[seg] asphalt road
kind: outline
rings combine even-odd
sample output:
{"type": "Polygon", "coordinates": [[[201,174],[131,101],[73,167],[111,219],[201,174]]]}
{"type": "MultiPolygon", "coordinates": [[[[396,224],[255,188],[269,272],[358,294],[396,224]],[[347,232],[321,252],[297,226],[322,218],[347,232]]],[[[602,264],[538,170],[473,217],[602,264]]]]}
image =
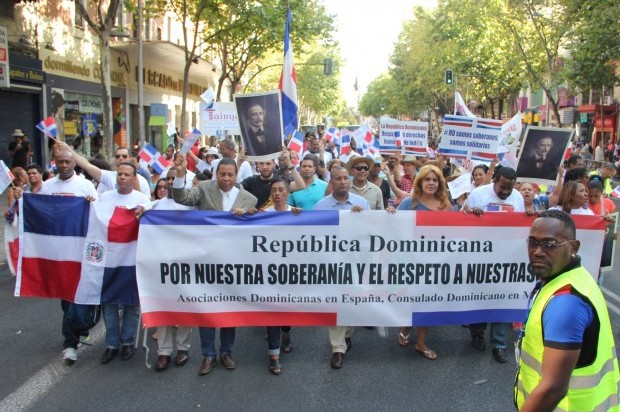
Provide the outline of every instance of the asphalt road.
{"type": "MultiPolygon", "coordinates": [[[[146,358],[153,366],[156,359],[156,342],[147,337],[148,354],[141,347],[132,359],[124,362],[118,357],[108,365],[100,365],[99,358],[104,350],[102,321],[92,332],[92,345],[80,347],[77,362],[70,368],[62,363],[61,311],[59,301],[13,297],[14,279],[3,262],[0,271],[0,411],[179,411],[196,410],[219,411],[350,411],[394,411],[403,410],[426,411],[512,411],[512,385],[516,367],[511,351],[508,364],[497,364],[488,349],[484,354],[471,348],[468,329],[458,326],[430,328],[428,343],[439,355],[436,361],[426,360],[410,346],[404,349],[397,344],[397,328],[387,328],[387,337],[377,329],[357,328],[353,337],[353,346],[340,370],[331,369],[329,363],[331,355],[326,328],[293,328],[293,353],[281,355],[282,376],[272,376],[268,370],[267,345],[264,328],[238,328],[235,348],[236,370],[229,371],[218,365],[210,375],[199,377],[196,373],[202,359],[198,333],[193,331],[189,364],[159,372],[146,368],[146,358]]],[[[605,276],[604,289],[617,341],[620,341],[620,280],[615,272],[605,276]]],[[[620,253],[615,254],[615,267],[620,268],[620,253]]]]}

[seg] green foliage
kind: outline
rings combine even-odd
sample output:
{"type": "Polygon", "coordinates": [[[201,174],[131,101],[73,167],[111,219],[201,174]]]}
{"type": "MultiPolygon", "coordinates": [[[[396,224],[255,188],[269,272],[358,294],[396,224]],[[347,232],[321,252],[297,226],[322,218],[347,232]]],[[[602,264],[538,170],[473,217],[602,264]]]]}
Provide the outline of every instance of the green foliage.
{"type": "Polygon", "coordinates": [[[575,0],[572,6],[574,10],[574,15],[579,17],[578,21],[573,21],[569,33],[569,39],[566,47],[572,56],[567,63],[567,77],[576,88],[583,90],[587,90],[591,87],[596,90],[600,90],[604,87],[609,89],[620,83],[620,78],[616,73],[616,65],[620,57],[620,10],[620,2],[613,0],[603,0],[583,2],[575,0]]]}
{"type": "MultiPolygon", "coordinates": [[[[231,94],[242,80],[245,73],[263,57],[269,53],[283,48],[284,27],[286,19],[287,3],[276,0],[268,0],[249,2],[234,0],[237,4],[233,7],[227,8],[220,25],[211,24],[207,30],[209,32],[222,25],[229,25],[229,29],[209,36],[209,48],[219,55],[222,66],[222,75],[218,85],[217,96],[221,95],[223,85],[227,79],[231,85],[231,94]],[[234,24],[239,22],[243,24],[234,24]]],[[[289,0],[289,4],[293,14],[291,26],[291,40],[295,45],[294,51],[298,54],[303,54],[304,48],[311,44],[317,39],[328,38],[328,30],[331,26],[332,16],[328,15],[322,3],[316,0],[289,0]]]]}

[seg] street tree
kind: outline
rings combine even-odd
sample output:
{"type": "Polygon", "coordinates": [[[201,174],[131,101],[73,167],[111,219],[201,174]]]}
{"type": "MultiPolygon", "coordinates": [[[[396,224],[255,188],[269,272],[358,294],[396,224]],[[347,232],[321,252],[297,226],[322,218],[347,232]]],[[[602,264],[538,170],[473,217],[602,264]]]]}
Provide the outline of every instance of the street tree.
{"type": "MultiPolygon", "coordinates": [[[[291,25],[291,40],[295,46],[294,50],[296,54],[305,44],[311,44],[316,38],[327,38],[329,29],[332,25],[332,16],[328,15],[322,3],[316,0],[291,0],[286,3],[276,0],[265,0],[256,2],[241,2],[235,8],[225,8],[221,23],[230,26],[229,30],[206,34],[210,39],[208,46],[210,50],[218,55],[221,66],[221,75],[218,81],[216,96],[220,99],[225,83],[230,85],[229,96],[237,92],[246,73],[259,62],[262,57],[271,52],[283,50],[284,25],[286,17],[287,3],[293,14],[293,19],[291,25]],[[244,24],[235,24],[241,20],[244,24]]],[[[213,28],[207,28],[207,32],[213,28]]]]}
{"type": "Polygon", "coordinates": [[[75,1],[77,11],[87,23],[89,27],[99,40],[99,66],[102,89],[103,113],[103,131],[105,143],[103,147],[105,156],[108,157],[112,155],[113,151],[113,118],[111,96],[110,55],[110,33],[114,26],[116,16],[121,0],[110,0],[107,2],[88,0],[87,2],[75,1]]]}
{"type": "Polygon", "coordinates": [[[573,9],[572,15],[579,18],[573,21],[568,36],[566,48],[570,53],[570,57],[567,62],[567,77],[571,85],[584,92],[591,88],[595,90],[611,89],[620,83],[620,78],[616,72],[616,67],[620,58],[620,21],[618,17],[620,13],[620,2],[613,0],[599,0],[595,2],[586,2],[574,0],[570,3],[573,9]]]}

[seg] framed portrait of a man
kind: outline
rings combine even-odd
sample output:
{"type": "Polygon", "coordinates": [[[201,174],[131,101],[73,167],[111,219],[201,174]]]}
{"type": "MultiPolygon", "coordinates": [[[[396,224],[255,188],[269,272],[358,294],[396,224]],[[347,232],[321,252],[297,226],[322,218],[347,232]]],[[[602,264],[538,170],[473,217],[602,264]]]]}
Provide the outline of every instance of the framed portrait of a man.
{"type": "Polygon", "coordinates": [[[264,161],[278,158],[283,146],[283,137],[282,118],[281,114],[279,92],[277,91],[251,94],[233,95],[237,111],[242,139],[243,147],[249,160],[258,161],[264,161]]]}
{"type": "Polygon", "coordinates": [[[534,127],[528,127],[525,136],[519,157],[517,167],[518,182],[531,182],[540,184],[551,185],[556,183],[558,169],[563,162],[564,154],[569,145],[574,134],[574,129],[569,129],[534,127]]]}

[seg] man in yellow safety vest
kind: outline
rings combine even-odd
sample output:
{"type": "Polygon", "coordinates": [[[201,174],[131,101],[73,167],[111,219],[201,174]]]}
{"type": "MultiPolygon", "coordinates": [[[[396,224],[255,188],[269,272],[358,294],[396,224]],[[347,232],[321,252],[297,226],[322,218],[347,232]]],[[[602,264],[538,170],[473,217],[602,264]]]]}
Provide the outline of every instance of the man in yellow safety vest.
{"type": "Polygon", "coordinates": [[[620,380],[614,340],[605,300],[595,280],[581,264],[577,254],[580,244],[576,237],[575,225],[569,215],[557,210],[549,210],[540,214],[533,224],[527,242],[528,252],[532,271],[539,279],[530,299],[525,329],[520,335],[519,369],[515,385],[515,404],[520,411],[619,411],[618,385],[620,380]]]}

